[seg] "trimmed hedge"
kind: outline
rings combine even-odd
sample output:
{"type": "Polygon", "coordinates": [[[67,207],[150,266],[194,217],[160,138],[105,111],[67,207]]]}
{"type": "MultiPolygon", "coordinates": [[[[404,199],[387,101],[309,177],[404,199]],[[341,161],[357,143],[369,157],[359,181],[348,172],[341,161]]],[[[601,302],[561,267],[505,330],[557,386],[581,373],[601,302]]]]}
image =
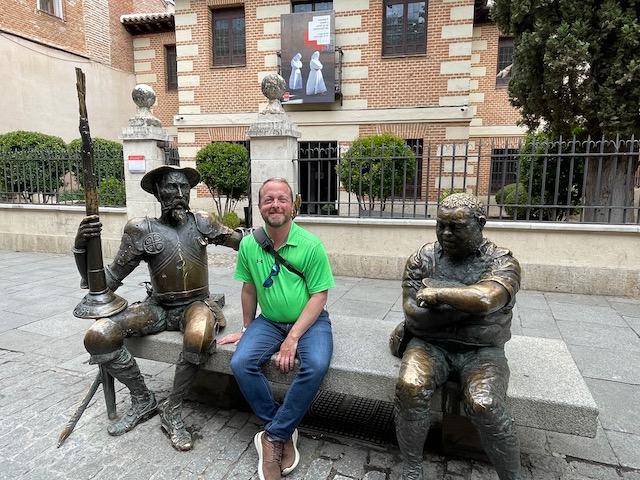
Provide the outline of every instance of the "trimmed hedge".
{"type": "Polygon", "coordinates": [[[416,170],[415,154],[402,138],[388,133],[356,139],[343,157],[336,169],[344,189],[356,194],[361,210],[373,210],[378,202],[383,211],[389,197],[401,194],[405,183],[413,180],[416,170]]]}
{"type": "Polygon", "coordinates": [[[240,199],[247,196],[249,183],[249,155],[247,150],[243,145],[224,142],[214,142],[200,149],[196,156],[196,167],[200,174],[202,182],[206,184],[216,204],[217,212],[220,217],[233,210],[240,199]],[[224,205],[222,200],[224,197],[224,205]]]}

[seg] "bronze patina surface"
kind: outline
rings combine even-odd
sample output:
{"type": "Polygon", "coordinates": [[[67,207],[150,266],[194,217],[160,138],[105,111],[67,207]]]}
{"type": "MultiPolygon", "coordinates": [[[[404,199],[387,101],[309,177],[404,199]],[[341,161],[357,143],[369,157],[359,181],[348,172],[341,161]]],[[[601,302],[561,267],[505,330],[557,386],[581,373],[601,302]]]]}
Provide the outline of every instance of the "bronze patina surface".
{"type": "MultiPolygon", "coordinates": [[[[161,424],[170,437],[174,447],[179,450],[192,449],[193,441],[181,418],[182,402],[192,383],[200,365],[205,362],[215,347],[215,333],[225,322],[221,308],[210,298],[206,249],[209,244],[225,245],[237,250],[243,233],[233,231],[214,221],[209,214],[189,210],[190,189],[199,182],[199,173],[194,169],[163,166],[148,172],[142,180],[142,187],[157,198],[163,210],[160,218],[132,218],[125,226],[119,250],[113,262],[105,268],[106,284],[111,291],[115,291],[126,277],[142,262],[147,263],[151,285],[148,289],[148,297],[111,316],[97,320],[85,335],[85,346],[90,355],[90,363],[99,364],[101,368],[127,386],[131,394],[131,405],[126,414],[107,428],[110,435],[124,434],[154,414],[158,410],[161,416],[161,424]],[[184,333],[183,350],[176,367],[173,390],[159,408],[154,395],[147,387],[135,360],[123,344],[124,338],[156,333],[164,330],[179,330],[184,333]]],[[[76,236],[74,252],[78,269],[82,277],[82,287],[87,285],[87,243],[100,234],[101,226],[98,216],[94,215],[82,219],[76,236]]]]}
{"type": "Polygon", "coordinates": [[[396,432],[403,460],[402,480],[420,480],[424,479],[421,465],[424,445],[430,425],[430,405],[432,394],[450,378],[456,378],[460,384],[465,412],[478,431],[481,444],[502,480],[521,480],[519,447],[514,425],[505,403],[509,372],[503,346],[510,338],[512,311],[520,284],[520,265],[508,250],[498,247],[483,237],[482,232],[486,219],[483,207],[475,197],[467,194],[454,194],[444,200],[439,211],[436,230],[437,242],[425,244],[408,259],[403,276],[403,306],[405,321],[395,329],[390,340],[391,351],[402,359],[396,391],[396,432]]]}

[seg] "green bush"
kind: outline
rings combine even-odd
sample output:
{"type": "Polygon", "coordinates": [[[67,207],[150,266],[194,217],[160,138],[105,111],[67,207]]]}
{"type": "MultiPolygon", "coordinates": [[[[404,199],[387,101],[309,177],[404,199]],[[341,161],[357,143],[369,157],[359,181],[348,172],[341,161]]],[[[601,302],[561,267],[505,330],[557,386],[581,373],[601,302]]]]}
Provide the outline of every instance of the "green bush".
{"type": "MultiPolygon", "coordinates": [[[[508,205],[528,204],[528,188],[521,184],[514,183],[512,184],[508,184],[496,192],[495,196],[496,204],[505,206],[505,211],[508,216],[513,218],[516,213],[516,219],[522,220],[526,219],[527,209],[526,207],[512,207],[508,205]]],[[[533,218],[534,211],[530,208],[529,219],[533,218]]],[[[533,202],[537,201],[534,197],[533,202]]]]}
{"type": "Polygon", "coordinates": [[[25,131],[13,131],[0,135],[0,151],[20,152],[37,150],[42,151],[54,152],[61,155],[66,154],[66,145],[62,138],[37,132],[25,131]]]}
{"type": "Polygon", "coordinates": [[[61,178],[64,174],[68,156],[65,143],[61,138],[37,132],[23,131],[14,131],[0,135],[0,183],[5,191],[19,193],[28,201],[33,201],[33,197],[41,194],[45,202],[57,191],[61,183],[61,178]]]}
{"type": "Polygon", "coordinates": [[[248,194],[249,176],[249,155],[247,149],[242,145],[224,142],[214,142],[200,149],[196,156],[196,167],[201,175],[202,182],[206,184],[214,200],[219,217],[226,213],[233,211],[239,200],[248,194]]]}
{"type": "Polygon", "coordinates": [[[100,205],[107,206],[122,206],[126,205],[126,192],[124,180],[119,179],[112,176],[102,179],[99,186],[99,192],[98,196],[100,205]]]}
{"type": "Polygon", "coordinates": [[[85,203],[85,197],[84,190],[80,189],[81,190],[73,190],[65,191],[58,193],[57,198],[57,203],[65,203],[65,204],[69,203],[74,204],[78,203],[83,204],[85,203]]]}
{"type": "Polygon", "coordinates": [[[395,195],[401,195],[405,182],[410,182],[414,178],[416,170],[415,154],[402,138],[386,133],[357,139],[344,155],[336,169],[344,189],[355,194],[361,210],[373,210],[377,201],[380,203],[381,211],[385,209],[387,199],[395,195]]]}
{"type": "Polygon", "coordinates": [[[230,212],[226,212],[222,217],[222,224],[232,229],[235,229],[239,227],[241,223],[239,216],[234,212],[236,211],[232,211],[230,212]]]}
{"type": "MultiPolygon", "coordinates": [[[[576,156],[572,167],[570,149],[568,145],[563,145],[560,152],[562,156],[558,157],[558,148],[557,143],[553,143],[546,133],[527,134],[520,152],[520,181],[528,193],[531,184],[532,199],[531,204],[548,205],[553,205],[556,186],[556,177],[558,181],[558,204],[571,207],[579,204],[582,193],[582,182],[584,169],[583,158],[576,156]],[[544,188],[544,197],[540,197],[544,188]]],[[[574,208],[531,208],[529,218],[554,221],[562,220],[573,213],[574,208]]]]}
{"type": "MultiPolygon", "coordinates": [[[[94,166],[98,184],[104,179],[111,177],[124,181],[124,171],[123,148],[119,142],[98,137],[92,139],[94,158],[94,166]]],[[[70,156],[74,161],[74,172],[77,176],[81,184],[84,184],[84,177],[81,156],[81,147],[82,143],[80,138],[72,140],[67,147],[70,156]]]]}

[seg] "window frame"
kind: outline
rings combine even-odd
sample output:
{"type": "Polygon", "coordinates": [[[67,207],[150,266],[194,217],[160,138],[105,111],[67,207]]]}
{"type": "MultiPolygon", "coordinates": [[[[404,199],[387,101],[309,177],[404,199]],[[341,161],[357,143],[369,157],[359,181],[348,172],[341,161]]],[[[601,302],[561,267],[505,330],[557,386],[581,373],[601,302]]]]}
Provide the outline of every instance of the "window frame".
{"type": "Polygon", "coordinates": [[[228,8],[210,8],[210,42],[211,62],[212,68],[218,68],[241,67],[246,66],[246,56],[247,52],[246,45],[246,15],[244,5],[240,6],[235,6],[228,8]],[[229,50],[227,55],[222,57],[215,54],[215,20],[225,19],[229,22],[228,39],[229,50]],[[235,58],[232,52],[232,47],[234,38],[233,34],[232,21],[239,18],[240,12],[243,23],[243,53],[235,58]],[[225,61],[219,61],[220,58],[225,59],[225,61]]]}
{"type": "MultiPolygon", "coordinates": [[[[427,52],[428,18],[428,10],[429,4],[428,0],[423,1],[407,0],[384,0],[382,3],[382,28],[381,57],[386,58],[417,56],[425,56],[427,52]],[[424,44],[420,47],[422,51],[407,52],[407,45],[408,5],[412,3],[424,3],[425,7],[424,36],[424,44]],[[402,45],[402,52],[385,53],[388,48],[386,44],[387,20],[386,12],[389,5],[396,5],[403,4],[403,22],[402,45]]],[[[413,44],[417,47],[419,45],[413,44]]]]}
{"type": "Polygon", "coordinates": [[[59,19],[64,20],[64,9],[63,0],[37,0],[36,5],[38,11],[59,19]],[[50,11],[46,8],[43,7],[43,2],[49,3],[50,1],[52,7],[52,11],[50,11]]]}
{"type": "Polygon", "coordinates": [[[300,13],[295,11],[295,6],[305,4],[311,4],[312,8],[310,11],[314,12],[319,11],[333,11],[333,1],[330,2],[318,0],[291,0],[291,9],[292,13],[300,13]],[[327,9],[317,10],[315,5],[321,3],[331,3],[331,8],[327,9]]]}
{"type": "Polygon", "coordinates": [[[165,83],[167,91],[173,91],[178,89],[177,61],[177,57],[176,44],[164,44],[165,64],[165,83]],[[173,65],[173,71],[171,71],[170,66],[170,56],[173,55],[174,64],[173,65]],[[169,53],[172,51],[174,53],[169,53]]]}
{"type": "Polygon", "coordinates": [[[506,68],[507,64],[500,68],[501,63],[499,58],[501,57],[500,52],[501,48],[511,48],[512,52],[511,59],[511,64],[513,64],[514,44],[512,37],[502,37],[502,36],[498,38],[496,56],[496,88],[504,88],[508,87],[509,82],[511,78],[511,73],[505,78],[498,78],[497,75],[502,69],[506,68]]]}

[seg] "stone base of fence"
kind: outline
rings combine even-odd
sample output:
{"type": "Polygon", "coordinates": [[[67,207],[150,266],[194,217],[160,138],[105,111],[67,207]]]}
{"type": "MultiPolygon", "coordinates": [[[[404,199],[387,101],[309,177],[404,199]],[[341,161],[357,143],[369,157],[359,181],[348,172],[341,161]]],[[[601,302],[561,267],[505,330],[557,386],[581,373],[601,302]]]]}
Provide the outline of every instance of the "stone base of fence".
{"type": "MultiPolygon", "coordinates": [[[[574,293],[640,297],[640,252],[636,246],[640,225],[609,225],[490,221],[485,228],[485,236],[499,245],[510,249],[519,260],[523,270],[523,288],[528,289],[574,293]]],[[[354,219],[319,217],[298,217],[296,221],[320,237],[325,245],[335,274],[369,278],[400,279],[407,258],[422,244],[436,241],[435,220],[354,219]]]]}

